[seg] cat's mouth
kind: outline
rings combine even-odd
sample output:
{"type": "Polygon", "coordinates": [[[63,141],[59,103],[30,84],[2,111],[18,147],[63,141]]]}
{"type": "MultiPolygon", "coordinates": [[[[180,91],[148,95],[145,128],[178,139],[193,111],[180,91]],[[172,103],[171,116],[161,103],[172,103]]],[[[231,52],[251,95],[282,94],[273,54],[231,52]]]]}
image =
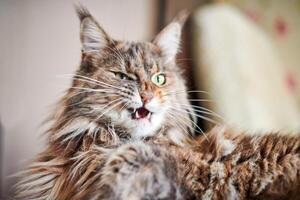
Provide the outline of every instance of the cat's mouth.
{"type": "Polygon", "coordinates": [[[146,119],[150,121],[151,116],[152,112],[151,112],[143,106],[144,107],[136,108],[138,109],[130,108],[128,109],[131,114],[132,119],[138,120],[142,119],[146,119]]]}

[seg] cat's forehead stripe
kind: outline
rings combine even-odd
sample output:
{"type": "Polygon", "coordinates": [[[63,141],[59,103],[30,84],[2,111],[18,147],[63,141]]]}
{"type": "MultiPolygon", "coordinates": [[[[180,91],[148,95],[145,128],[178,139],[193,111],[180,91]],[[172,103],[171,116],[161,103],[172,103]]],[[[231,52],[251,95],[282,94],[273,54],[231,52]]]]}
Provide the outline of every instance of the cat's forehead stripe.
{"type": "Polygon", "coordinates": [[[136,70],[137,69],[144,68],[144,71],[152,74],[162,70],[160,65],[159,65],[157,60],[158,56],[158,52],[154,50],[153,45],[152,45],[145,43],[131,43],[127,42],[127,43],[118,44],[116,47],[118,52],[120,52],[122,57],[125,61],[125,66],[127,71],[132,72],[136,70]]]}

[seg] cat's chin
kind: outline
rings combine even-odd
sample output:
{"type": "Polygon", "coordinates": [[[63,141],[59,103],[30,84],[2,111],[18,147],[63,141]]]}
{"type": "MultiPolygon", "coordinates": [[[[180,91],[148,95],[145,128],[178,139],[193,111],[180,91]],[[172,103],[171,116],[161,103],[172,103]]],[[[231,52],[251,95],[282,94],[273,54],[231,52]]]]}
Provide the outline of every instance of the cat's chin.
{"type": "Polygon", "coordinates": [[[165,109],[161,109],[160,112],[150,112],[147,108],[147,110],[141,106],[139,109],[124,109],[121,111],[112,111],[107,113],[106,116],[110,118],[112,120],[113,124],[127,128],[130,133],[132,137],[136,139],[145,137],[152,136],[160,129],[162,124],[164,123],[165,117],[165,109]]]}

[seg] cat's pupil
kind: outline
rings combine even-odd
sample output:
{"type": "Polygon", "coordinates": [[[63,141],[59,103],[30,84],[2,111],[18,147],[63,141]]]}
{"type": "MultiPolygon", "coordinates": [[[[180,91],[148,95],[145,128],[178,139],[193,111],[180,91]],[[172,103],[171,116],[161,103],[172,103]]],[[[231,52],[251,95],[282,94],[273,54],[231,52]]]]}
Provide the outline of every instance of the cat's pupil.
{"type": "Polygon", "coordinates": [[[160,83],[160,76],[157,76],[157,82],[160,83]]]}
{"type": "Polygon", "coordinates": [[[125,74],[117,72],[116,71],[115,76],[122,80],[124,80],[128,78],[125,74]]]}

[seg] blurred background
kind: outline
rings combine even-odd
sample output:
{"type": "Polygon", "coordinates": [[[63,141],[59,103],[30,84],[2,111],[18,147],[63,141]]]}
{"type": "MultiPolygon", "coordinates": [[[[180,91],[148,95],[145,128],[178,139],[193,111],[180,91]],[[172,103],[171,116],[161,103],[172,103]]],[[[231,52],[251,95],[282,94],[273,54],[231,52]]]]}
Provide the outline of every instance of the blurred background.
{"type": "MultiPolygon", "coordinates": [[[[208,117],[240,129],[255,133],[280,130],[292,133],[299,131],[300,123],[300,0],[222,0],[181,0],[85,0],[80,2],[87,7],[107,32],[116,39],[137,40],[150,40],[182,9],[188,8],[192,13],[184,28],[183,35],[182,51],[178,56],[178,64],[184,69],[189,88],[189,90],[203,90],[207,92],[202,95],[191,93],[191,102],[197,106],[202,106],[219,114],[222,119],[203,113],[203,119],[199,117],[199,125],[207,131],[213,124],[204,119],[208,117]],[[200,97],[204,101],[195,101],[200,97]]],[[[43,147],[44,141],[42,135],[44,128],[40,126],[70,83],[69,79],[57,78],[61,75],[73,73],[80,63],[79,21],[74,10],[74,0],[0,0],[0,7],[0,148],[0,189],[0,198],[8,199],[10,189],[15,180],[11,175],[22,169],[31,158],[43,147]]]]}

